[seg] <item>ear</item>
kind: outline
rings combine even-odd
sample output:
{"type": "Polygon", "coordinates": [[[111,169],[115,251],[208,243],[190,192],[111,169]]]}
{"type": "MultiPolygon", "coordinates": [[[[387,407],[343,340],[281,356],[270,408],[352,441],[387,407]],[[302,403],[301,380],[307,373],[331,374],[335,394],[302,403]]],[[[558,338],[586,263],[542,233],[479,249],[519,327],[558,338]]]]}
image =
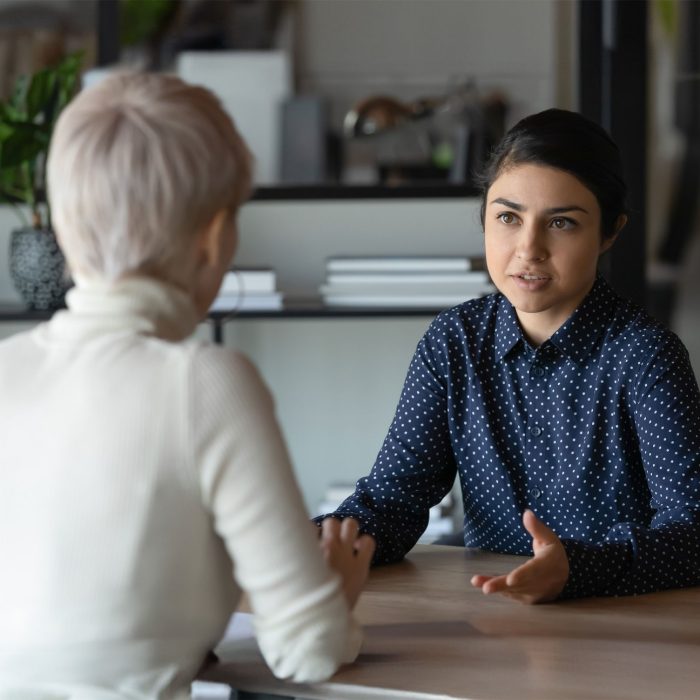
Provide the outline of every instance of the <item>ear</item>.
{"type": "Polygon", "coordinates": [[[198,239],[198,244],[199,258],[203,267],[216,267],[220,264],[222,254],[224,249],[222,238],[226,229],[227,218],[231,215],[227,209],[221,209],[215,214],[210,223],[201,230],[198,239]]]}
{"type": "Polygon", "coordinates": [[[615,242],[619,234],[626,224],[627,224],[628,218],[625,214],[621,214],[616,221],[615,226],[615,230],[613,235],[605,238],[601,243],[599,255],[602,254],[611,248],[615,242]]]}

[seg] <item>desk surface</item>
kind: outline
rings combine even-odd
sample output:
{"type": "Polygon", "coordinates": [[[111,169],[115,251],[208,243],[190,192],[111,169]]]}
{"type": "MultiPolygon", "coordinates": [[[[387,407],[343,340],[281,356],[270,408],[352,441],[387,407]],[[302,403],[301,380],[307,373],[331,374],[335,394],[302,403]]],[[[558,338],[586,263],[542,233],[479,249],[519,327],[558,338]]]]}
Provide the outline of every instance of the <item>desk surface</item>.
{"type": "Polygon", "coordinates": [[[365,641],[356,665],[344,667],[326,684],[297,685],[273,679],[251,640],[237,642],[223,654],[237,660],[224,662],[207,673],[207,680],[229,683],[237,689],[333,700],[439,699],[600,700],[697,700],[700,696],[700,588],[663,592],[638,597],[591,599],[528,607],[497,597],[487,597],[468,584],[472,573],[505,573],[522,558],[496,555],[453,547],[417,546],[403,563],[374,569],[356,614],[365,627],[365,641]]]}

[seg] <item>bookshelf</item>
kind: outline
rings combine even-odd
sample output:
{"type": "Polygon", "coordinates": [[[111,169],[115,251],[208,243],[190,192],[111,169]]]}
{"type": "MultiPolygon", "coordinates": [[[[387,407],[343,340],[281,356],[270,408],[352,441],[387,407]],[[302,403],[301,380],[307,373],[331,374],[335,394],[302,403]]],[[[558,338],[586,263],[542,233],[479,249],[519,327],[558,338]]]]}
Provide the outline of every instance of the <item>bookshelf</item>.
{"type": "MultiPolygon", "coordinates": [[[[401,318],[434,317],[442,310],[422,307],[389,308],[379,307],[336,307],[324,305],[320,298],[310,299],[289,299],[282,310],[248,310],[236,312],[210,312],[206,320],[211,324],[213,343],[224,344],[224,328],[227,323],[238,321],[254,320],[327,319],[357,319],[366,318],[387,319],[392,317],[401,318]]],[[[0,304],[0,322],[17,323],[38,323],[50,319],[54,312],[28,309],[18,304],[0,304]]]]}

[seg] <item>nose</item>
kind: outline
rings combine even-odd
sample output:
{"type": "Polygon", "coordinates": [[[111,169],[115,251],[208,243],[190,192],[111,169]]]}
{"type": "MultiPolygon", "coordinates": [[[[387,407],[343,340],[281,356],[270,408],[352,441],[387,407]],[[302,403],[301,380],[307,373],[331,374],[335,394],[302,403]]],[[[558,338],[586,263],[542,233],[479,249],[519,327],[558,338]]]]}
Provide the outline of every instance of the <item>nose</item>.
{"type": "Polygon", "coordinates": [[[542,261],[548,257],[546,242],[546,234],[536,222],[524,223],[520,228],[515,253],[517,258],[524,261],[542,261]]]}

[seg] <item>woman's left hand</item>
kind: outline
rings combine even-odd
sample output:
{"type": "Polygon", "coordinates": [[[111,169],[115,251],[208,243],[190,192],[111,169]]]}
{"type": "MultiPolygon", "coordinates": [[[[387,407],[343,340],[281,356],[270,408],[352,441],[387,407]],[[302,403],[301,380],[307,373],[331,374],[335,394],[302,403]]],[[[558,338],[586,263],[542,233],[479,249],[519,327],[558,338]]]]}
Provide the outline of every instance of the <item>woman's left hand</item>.
{"type": "Polygon", "coordinates": [[[556,598],[562,591],[569,577],[569,567],[568,558],[564,547],[557,535],[539,519],[535,515],[531,510],[526,510],[523,515],[523,524],[532,537],[534,556],[525,563],[505,575],[496,576],[474,575],[471,580],[472,585],[481,589],[485,595],[498,593],[523,603],[532,604],[550,601],[556,598]]]}

